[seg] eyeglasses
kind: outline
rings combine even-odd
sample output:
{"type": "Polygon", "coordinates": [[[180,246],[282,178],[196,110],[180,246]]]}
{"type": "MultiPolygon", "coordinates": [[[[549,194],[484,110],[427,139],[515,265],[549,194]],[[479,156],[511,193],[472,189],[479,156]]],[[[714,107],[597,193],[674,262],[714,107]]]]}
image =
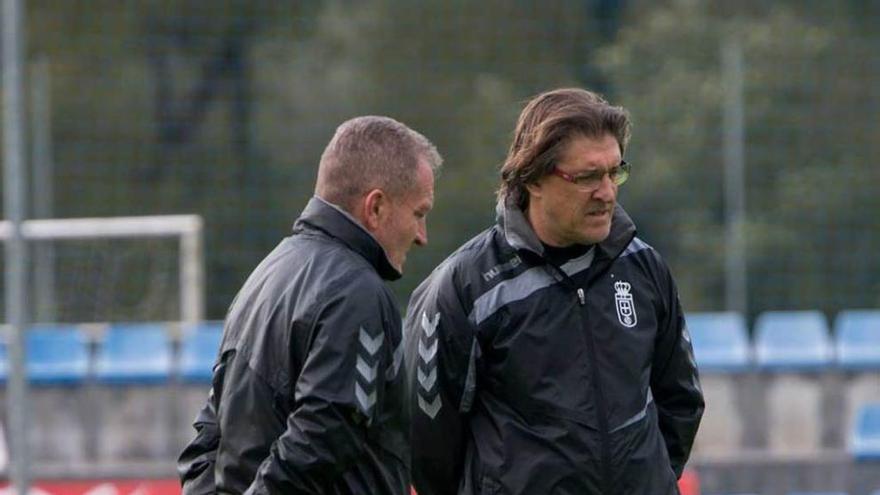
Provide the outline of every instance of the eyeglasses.
{"type": "Polygon", "coordinates": [[[620,164],[613,167],[608,170],[599,169],[581,174],[576,175],[572,175],[562,171],[554,167],[551,173],[585,190],[594,190],[600,187],[605,176],[607,174],[613,183],[619,186],[626,182],[629,176],[631,169],[631,165],[625,161],[621,161],[620,164]]]}

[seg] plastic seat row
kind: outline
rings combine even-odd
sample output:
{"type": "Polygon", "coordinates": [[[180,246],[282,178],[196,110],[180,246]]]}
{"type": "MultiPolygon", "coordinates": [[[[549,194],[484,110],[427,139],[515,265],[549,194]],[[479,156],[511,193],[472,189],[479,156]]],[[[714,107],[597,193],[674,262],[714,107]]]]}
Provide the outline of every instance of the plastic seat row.
{"type": "MultiPolygon", "coordinates": [[[[743,372],[755,367],[767,371],[820,371],[834,365],[846,370],[880,370],[880,310],[842,311],[835,319],[833,343],[824,314],[817,311],[765,312],[756,318],[754,345],[749,342],[744,316],[733,312],[693,313],[686,316],[698,366],[703,372],[743,372]]],[[[118,324],[110,326],[98,347],[94,362],[90,358],[87,337],[76,325],[34,326],[26,333],[27,364],[28,376],[35,383],[79,383],[91,375],[103,382],[162,382],[175,375],[190,381],[209,381],[222,330],[220,322],[208,322],[185,329],[180,358],[176,363],[165,327],[160,324],[118,324]]],[[[0,382],[6,378],[6,348],[0,344],[0,382]]]]}
{"type": "MultiPolygon", "coordinates": [[[[186,382],[209,382],[222,335],[222,323],[206,322],[185,329],[182,336],[180,352],[177,360],[165,325],[152,323],[111,325],[98,343],[93,359],[87,334],[75,325],[39,325],[30,327],[25,334],[26,373],[31,384],[38,385],[76,385],[93,378],[100,383],[117,384],[141,384],[164,383],[176,377],[186,382]]],[[[6,344],[0,346],[0,382],[5,382],[8,374],[8,360],[6,344]]]]}
{"type": "Polygon", "coordinates": [[[820,371],[833,367],[849,371],[880,371],[880,310],[846,310],[835,317],[833,337],[824,314],[818,311],[769,311],[760,314],[755,321],[753,342],[749,340],[747,327],[743,316],[737,312],[692,313],[686,317],[699,370],[706,372],[744,372],[756,367],[760,370],[801,372],[820,371]]]}

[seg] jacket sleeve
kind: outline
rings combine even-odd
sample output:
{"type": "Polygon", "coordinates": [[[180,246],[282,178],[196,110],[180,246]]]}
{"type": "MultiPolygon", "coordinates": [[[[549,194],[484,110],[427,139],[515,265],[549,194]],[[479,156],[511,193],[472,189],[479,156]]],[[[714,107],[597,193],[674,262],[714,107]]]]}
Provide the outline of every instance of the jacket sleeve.
{"type": "Polygon", "coordinates": [[[479,349],[466,312],[448,266],[441,266],[415,292],[409,305],[405,322],[407,399],[410,416],[411,471],[413,484],[419,495],[452,495],[458,493],[464,465],[465,416],[473,400],[475,387],[475,368],[479,355],[479,349]]]}
{"type": "Polygon", "coordinates": [[[325,487],[347,471],[363,453],[365,440],[383,406],[388,368],[393,365],[393,350],[401,340],[400,317],[388,292],[379,280],[362,280],[366,277],[352,277],[347,286],[328,292],[328,298],[316,316],[311,332],[309,349],[295,386],[293,410],[287,418],[285,431],[272,445],[268,456],[260,465],[254,480],[245,493],[302,493],[317,494],[326,492],[325,487]]]}
{"type": "Polygon", "coordinates": [[[665,442],[672,467],[677,477],[680,477],[691,450],[704,408],[704,402],[691,343],[675,284],[666,266],[661,263],[660,288],[661,292],[660,296],[666,305],[665,314],[661,315],[654,355],[651,379],[652,392],[658,410],[659,426],[665,442]]]}
{"type": "Polygon", "coordinates": [[[183,495],[202,495],[215,493],[214,467],[216,458],[219,439],[219,431],[213,397],[213,389],[211,389],[207,402],[196,418],[193,426],[196,431],[196,437],[180,454],[177,465],[181,482],[183,495]]]}

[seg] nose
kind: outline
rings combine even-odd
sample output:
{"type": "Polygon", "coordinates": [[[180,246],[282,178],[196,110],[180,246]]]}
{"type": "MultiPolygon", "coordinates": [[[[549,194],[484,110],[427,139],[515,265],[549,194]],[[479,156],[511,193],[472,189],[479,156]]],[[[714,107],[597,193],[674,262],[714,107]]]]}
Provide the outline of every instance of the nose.
{"type": "Polygon", "coordinates": [[[423,220],[418,223],[420,224],[416,233],[415,244],[419,246],[424,246],[428,243],[426,222],[423,220]]]}
{"type": "Polygon", "coordinates": [[[610,174],[605,174],[600,185],[593,193],[593,197],[607,203],[614,202],[616,198],[617,186],[610,177],[610,174]]]}

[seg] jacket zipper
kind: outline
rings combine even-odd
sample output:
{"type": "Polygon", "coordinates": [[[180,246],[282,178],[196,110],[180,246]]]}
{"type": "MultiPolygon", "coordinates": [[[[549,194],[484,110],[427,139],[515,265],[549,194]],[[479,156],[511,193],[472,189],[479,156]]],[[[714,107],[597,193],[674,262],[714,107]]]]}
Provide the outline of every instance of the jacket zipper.
{"type": "Polygon", "coordinates": [[[587,342],[588,352],[590,357],[593,387],[597,400],[597,409],[601,441],[600,441],[602,472],[602,493],[611,494],[610,479],[610,442],[605,400],[604,391],[601,384],[594,339],[592,331],[587,326],[588,319],[586,314],[585,293],[583,288],[577,288],[577,295],[584,323],[585,331],[587,335],[587,342]]]}

